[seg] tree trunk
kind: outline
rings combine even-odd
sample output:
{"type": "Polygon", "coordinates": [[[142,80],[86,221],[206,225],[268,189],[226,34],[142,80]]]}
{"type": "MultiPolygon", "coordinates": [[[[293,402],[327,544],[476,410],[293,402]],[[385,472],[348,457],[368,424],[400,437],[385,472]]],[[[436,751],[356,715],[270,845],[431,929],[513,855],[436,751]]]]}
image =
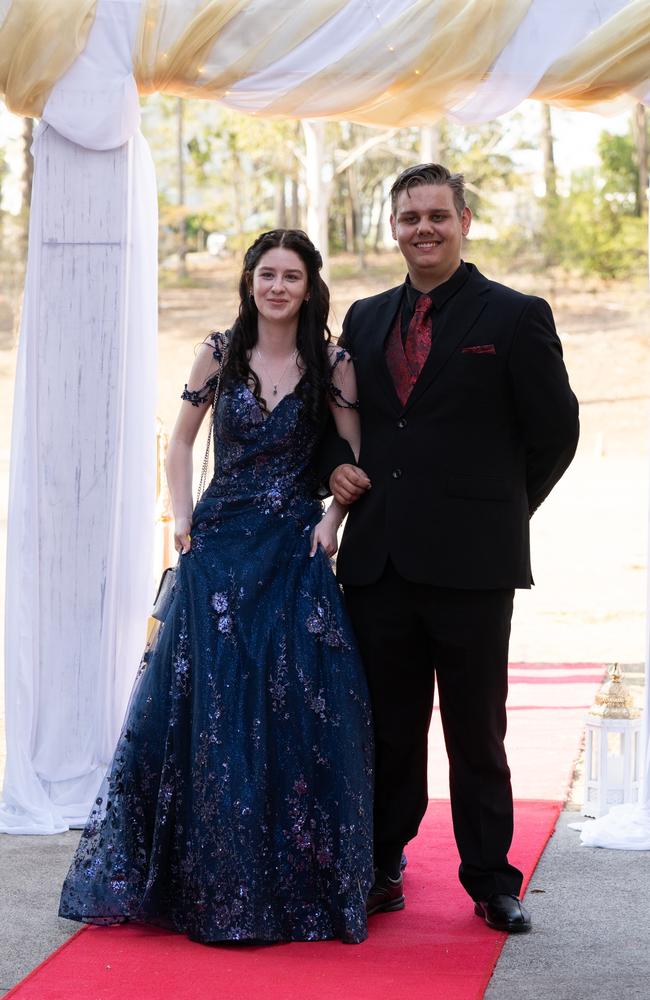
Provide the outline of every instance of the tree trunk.
{"type": "Polygon", "coordinates": [[[636,194],[636,215],[642,216],[648,213],[648,139],[647,112],[644,104],[638,103],[635,108],[632,119],[636,161],[638,169],[638,188],[636,194]]]}
{"type": "Polygon", "coordinates": [[[23,166],[21,184],[22,182],[22,195],[21,197],[22,205],[29,207],[31,201],[33,178],[33,159],[31,151],[34,121],[30,116],[23,119],[22,142],[22,147],[23,166]]]}
{"type": "Polygon", "coordinates": [[[361,270],[365,270],[367,266],[365,255],[364,238],[362,228],[362,217],[357,169],[356,161],[348,170],[348,183],[351,201],[353,209],[354,235],[355,250],[357,254],[361,270]]]}
{"type": "Polygon", "coordinates": [[[543,157],[543,163],[545,187],[545,195],[548,202],[557,198],[557,176],[554,155],[554,142],[552,133],[551,110],[550,105],[543,103],[541,107],[541,142],[543,157]]]}
{"type": "Polygon", "coordinates": [[[23,162],[21,175],[20,238],[22,246],[22,259],[26,260],[28,240],[29,224],[33,177],[33,159],[31,151],[34,121],[31,117],[24,117],[21,140],[22,149],[21,153],[23,162]]]}
{"type": "Polygon", "coordinates": [[[376,225],[374,244],[374,252],[379,253],[383,245],[384,214],[387,200],[380,189],[380,195],[379,208],[376,225]]]}
{"type": "Polygon", "coordinates": [[[299,193],[298,180],[295,178],[291,178],[291,197],[289,217],[291,228],[300,228],[300,216],[299,193]]]}
{"type": "Polygon", "coordinates": [[[307,195],[307,231],[310,238],[320,251],[323,261],[322,275],[325,282],[329,282],[328,210],[330,184],[325,178],[325,122],[317,120],[303,120],[302,125],[305,138],[306,153],[305,176],[307,195]]]}
{"type": "Polygon", "coordinates": [[[420,130],[420,157],[422,163],[429,163],[440,162],[441,146],[441,136],[439,122],[431,125],[422,126],[420,130]]]}
{"type": "Polygon", "coordinates": [[[184,106],[182,98],[177,98],[177,173],[178,205],[183,214],[179,219],[179,273],[184,276],[187,274],[186,256],[188,251],[187,246],[187,221],[184,208],[185,204],[185,182],[184,159],[184,106]]]}
{"type": "Polygon", "coordinates": [[[344,198],[345,212],[344,222],[345,226],[345,250],[350,253],[354,251],[354,207],[349,185],[346,185],[346,193],[344,198]]]}
{"type": "Polygon", "coordinates": [[[231,143],[231,153],[233,161],[232,187],[233,189],[238,237],[238,251],[241,252],[247,247],[247,238],[244,231],[245,227],[246,213],[245,207],[246,195],[243,179],[244,177],[240,155],[235,143],[231,143]]]}
{"type": "Polygon", "coordinates": [[[287,228],[287,211],[286,188],[286,180],[283,174],[276,180],[275,195],[275,213],[277,226],[282,229],[287,228]]]}

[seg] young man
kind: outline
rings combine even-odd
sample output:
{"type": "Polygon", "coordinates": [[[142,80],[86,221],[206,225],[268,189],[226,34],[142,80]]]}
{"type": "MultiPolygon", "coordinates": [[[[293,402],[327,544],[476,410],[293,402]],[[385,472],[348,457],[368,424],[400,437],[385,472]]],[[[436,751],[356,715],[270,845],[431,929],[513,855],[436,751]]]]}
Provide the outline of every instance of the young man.
{"type": "Polygon", "coordinates": [[[494,283],[461,260],[461,245],[470,228],[471,212],[465,203],[463,178],[434,163],[403,171],[392,187],[391,228],[409,273],[401,286],[353,304],[345,317],[341,342],[354,356],[363,435],[359,465],[339,464],[329,481],[336,499],[351,506],[338,560],[338,570],[368,676],[376,733],[375,851],[376,881],[368,901],[368,914],[404,907],[400,861],[405,844],[415,836],[427,805],[427,737],[437,676],[442,721],[450,767],[450,791],[455,836],[461,860],[459,876],[479,915],[494,929],[528,931],[531,919],[518,899],[523,875],[507,861],[513,824],[511,784],[505,749],[508,644],[515,587],[530,588],[529,519],[568,467],[578,442],[578,404],[570,388],[550,307],[545,301],[494,283]]]}

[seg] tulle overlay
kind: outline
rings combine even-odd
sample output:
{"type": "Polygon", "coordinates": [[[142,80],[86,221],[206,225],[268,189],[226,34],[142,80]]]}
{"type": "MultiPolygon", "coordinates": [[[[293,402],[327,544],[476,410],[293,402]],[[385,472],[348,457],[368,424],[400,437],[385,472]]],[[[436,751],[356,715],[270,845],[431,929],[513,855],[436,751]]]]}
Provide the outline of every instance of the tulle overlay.
{"type": "Polygon", "coordinates": [[[340,938],[354,943],[366,939],[365,897],[372,881],[372,734],[365,681],[335,579],[325,553],[309,558],[310,531],[322,513],[308,470],[317,435],[295,394],[284,397],[269,416],[244,385],[223,390],[216,412],[217,450],[215,475],[194,513],[191,551],[180,559],[172,604],[152,649],[145,653],[115,756],[90,817],[63,888],[60,915],[97,924],[132,919],[174,928],[202,941],[250,939],[265,941],[340,938]]]}

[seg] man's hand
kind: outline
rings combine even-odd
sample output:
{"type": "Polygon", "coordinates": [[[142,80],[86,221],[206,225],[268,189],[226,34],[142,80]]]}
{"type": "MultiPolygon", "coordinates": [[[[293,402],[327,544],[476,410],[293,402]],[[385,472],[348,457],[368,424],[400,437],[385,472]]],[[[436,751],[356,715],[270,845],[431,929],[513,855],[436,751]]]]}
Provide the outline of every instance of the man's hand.
{"type": "Polygon", "coordinates": [[[363,470],[351,464],[343,464],[336,467],[330,476],[329,487],[335,499],[344,506],[348,506],[357,500],[371,487],[370,480],[363,470]]]}

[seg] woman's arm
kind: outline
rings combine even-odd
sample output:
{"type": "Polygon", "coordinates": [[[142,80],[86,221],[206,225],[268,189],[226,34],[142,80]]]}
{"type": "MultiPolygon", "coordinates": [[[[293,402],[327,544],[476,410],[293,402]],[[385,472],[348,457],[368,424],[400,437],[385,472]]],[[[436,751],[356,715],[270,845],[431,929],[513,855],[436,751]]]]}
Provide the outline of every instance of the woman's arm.
{"type": "Polygon", "coordinates": [[[214,345],[209,340],[200,345],[182,396],[183,400],[169,442],[165,467],[175,521],[174,542],[177,552],[186,553],[191,547],[190,531],[193,508],[192,483],[193,466],[192,461],[193,446],[201,424],[212,403],[214,388],[209,384],[218,372],[220,363],[215,359],[214,345]]]}
{"type": "MultiPolygon", "coordinates": [[[[347,442],[351,449],[358,463],[361,440],[356,378],[353,363],[347,351],[332,345],[330,349],[330,361],[332,368],[329,404],[338,436],[347,442]]],[[[314,556],[320,543],[328,556],[334,555],[338,548],[337,531],[349,508],[334,499],[323,517],[314,530],[310,554],[314,556]]]]}
{"type": "Polygon", "coordinates": [[[331,345],[330,350],[330,362],[332,366],[329,402],[330,410],[334,419],[338,435],[348,443],[354,453],[355,461],[359,461],[360,445],[360,422],[358,410],[358,397],[356,377],[353,362],[348,352],[341,348],[331,345]]]}

